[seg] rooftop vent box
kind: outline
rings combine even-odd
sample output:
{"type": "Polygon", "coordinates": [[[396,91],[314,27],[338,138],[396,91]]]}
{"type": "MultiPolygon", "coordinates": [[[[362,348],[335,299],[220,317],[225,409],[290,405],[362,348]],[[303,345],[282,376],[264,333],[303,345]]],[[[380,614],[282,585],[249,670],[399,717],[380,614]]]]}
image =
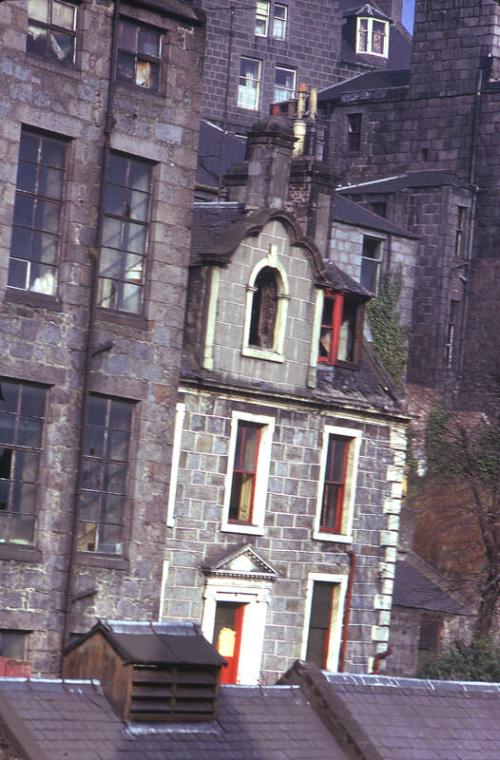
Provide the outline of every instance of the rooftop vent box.
{"type": "Polygon", "coordinates": [[[63,676],[70,678],[96,678],[100,680],[105,694],[119,715],[126,720],[142,722],[151,721],[208,721],[216,718],[220,671],[225,661],[202,635],[198,626],[193,623],[160,623],[104,621],[98,622],[88,633],[80,636],[67,646],[64,653],[63,676]]]}

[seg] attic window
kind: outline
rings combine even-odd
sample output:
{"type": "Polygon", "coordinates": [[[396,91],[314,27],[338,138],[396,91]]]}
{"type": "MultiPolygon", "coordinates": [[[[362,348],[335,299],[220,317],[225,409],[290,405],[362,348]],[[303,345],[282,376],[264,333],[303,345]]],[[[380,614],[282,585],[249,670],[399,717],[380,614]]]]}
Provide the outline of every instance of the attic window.
{"type": "Polygon", "coordinates": [[[318,362],[329,364],[341,364],[355,366],[359,363],[360,347],[362,331],[363,311],[362,305],[352,298],[345,294],[328,291],[325,293],[320,335],[318,362]]]}
{"type": "Polygon", "coordinates": [[[259,273],[255,281],[255,290],[252,302],[252,309],[249,340],[249,345],[262,348],[274,348],[274,336],[277,313],[278,295],[278,286],[275,270],[270,267],[265,267],[259,273]]]}
{"type": "Polygon", "coordinates": [[[377,55],[387,58],[389,45],[389,22],[369,17],[357,17],[356,45],[356,53],[377,55]]]}

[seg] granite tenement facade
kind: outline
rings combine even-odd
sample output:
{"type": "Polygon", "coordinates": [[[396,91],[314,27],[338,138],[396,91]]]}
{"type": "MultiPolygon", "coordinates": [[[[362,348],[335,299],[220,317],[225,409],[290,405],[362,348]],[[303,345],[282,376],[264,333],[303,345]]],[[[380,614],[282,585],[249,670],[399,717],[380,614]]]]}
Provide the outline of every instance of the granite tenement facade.
{"type": "Polygon", "coordinates": [[[57,672],[63,636],[89,629],[96,617],[157,618],[165,532],[165,508],[180,357],[190,237],[191,195],[195,172],[204,30],[201,15],[181,2],[61,5],[49,0],[31,3],[12,2],[0,4],[0,104],[1,122],[0,303],[1,389],[0,560],[2,583],[2,655],[30,658],[35,672],[57,672]],[[118,48],[116,68],[111,54],[118,48]]]}

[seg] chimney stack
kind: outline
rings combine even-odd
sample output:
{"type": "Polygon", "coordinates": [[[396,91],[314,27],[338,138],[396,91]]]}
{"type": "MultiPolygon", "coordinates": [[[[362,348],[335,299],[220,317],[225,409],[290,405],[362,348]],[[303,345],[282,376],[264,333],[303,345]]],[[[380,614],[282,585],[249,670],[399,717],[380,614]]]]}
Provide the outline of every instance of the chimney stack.
{"type": "Polygon", "coordinates": [[[245,195],[245,207],[250,208],[257,208],[284,209],[286,205],[294,140],[293,128],[284,120],[272,117],[256,123],[248,134],[248,177],[245,195]]]}

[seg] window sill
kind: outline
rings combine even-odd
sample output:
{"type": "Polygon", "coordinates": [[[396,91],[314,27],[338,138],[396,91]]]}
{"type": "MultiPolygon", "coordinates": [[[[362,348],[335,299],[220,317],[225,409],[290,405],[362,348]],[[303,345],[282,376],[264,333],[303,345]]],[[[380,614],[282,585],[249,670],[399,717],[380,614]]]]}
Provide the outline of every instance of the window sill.
{"type": "Polygon", "coordinates": [[[316,540],[326,542],[351,544],[353,540],[352,535],[339,534],[319,532],[314,531],[312,535],[313,540],[316,540]]]}
{"type": "Polygon", "coordinates": [[[78,552],[77,555],[78,564],[94,567],[121,570],[129,570],[129,561],[121,556],[105,555],[82,552],[78,552]]]}
{"type": "Polygon", "coordinates": [[[108,310],[98,307],[96,317],[98,321],[111,322],[132,327],[143,330],[148,329],[149,325],[148,320],[141,316],[108,310]]]}
{"type": "Polygon", "coordinates": [[[81,79],[81,71],[76,64],[71,65],[54,61],[41,55],[37,55],[33,53],[26,53],[26,60],[35,66],[35,65],[57,74],[57,76],[66,75],[71,78],[76,79],[81,79]]]}
{"type": "Polygon", "coordinates": [[[261,349],[248,347],[244,347],[241,352],[243,356],[256,359],[275,362],[280,363],[284,363],[284,356],[274,351],[265,349],[261,349]]]}
{"type": "Polygon", "coordinates": [[[62,304],[56,297],[31,291],[27,291],[10,288],[7,288],[5,292],[5,300],[12,302],[39,308],[46,308],[53,311],[62,312],[62,304]]]}
{"type": "Polygon", "coordinates": [[[43,558],[42,552],[34,547],[27,547],[17,544],[12,544],[0,543],[0,560],[11,560],[35,564],[38,564],[42,562],[43,558]]]}
{"type": "Polygon", "coordinates": [[[226,523],[221,526],[221,532],[233,533],[251,535],[257,536],[261,536],[265,535],[265,529],[259,526],[231,523],[226,523]]]}

